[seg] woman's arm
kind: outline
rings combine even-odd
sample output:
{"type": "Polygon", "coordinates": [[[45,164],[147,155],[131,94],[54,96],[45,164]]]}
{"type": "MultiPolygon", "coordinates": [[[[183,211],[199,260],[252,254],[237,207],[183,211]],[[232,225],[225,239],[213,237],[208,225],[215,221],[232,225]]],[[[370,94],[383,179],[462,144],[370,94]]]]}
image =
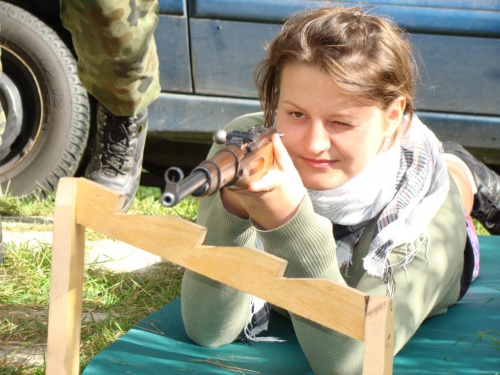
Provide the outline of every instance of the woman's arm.
{"type": "MultiPolygon", "coordinates": [[[[299,180],[298,188],[292,194],[294,201],[291,213],[287,213],[282,225],[270,225],[280,227],[270,231],[260,231],[266,242],[266,250],[289,261],[285,275],[289,277],[329,277],[339,282],[343,281],[337,266],[331,222],[315,213],[302,185],[299,180]]],[[[182,308],[184,320],[188,334],[196,342],[205,346],[218,346],[232,341],[239,335],[245,324],[248,313],[249,296],[187,270],[182,283],[182,308]]],[[[223,204],[220,193],[200,200],[199,223],[207,227],[207,236],[204,245],[233,246],[244,246],[255,247],[255,229],[251,227],[246,211],[235,212],[223,204]]],[[[271,201],[271,207],[258,208],[261,203],[258,198],[255,206],[252,201],[254,196],[260,194],[251,191],[240,192],[244,203],[252,213],[253,225],[260,227],[261,223],[267,224],[268,216],[280,216],[269,214],[275,207],[279,211],[284,205],[279,196],[271,201]]],[[[230,131],[247,129],[259,122],[259,116],[251,115],[238,119],[227,127],[230,131]]],[[[241,209],[237,195],[228,191],[226,196],[236,197],[236,201],[228,201],[241,209]]],[[[220,146],[214,146],[209,155],[213,155],[220,146]]],[[[264,190],[262,196],[272,196],[264,190]]],[[[271,175],[271,181],[269,185],[273,185],[272,179],[277,177],[271,175]]]]}
{"type": "MultiPolygon", "coordinates": [[[[248,315],[249,296],[232,288],[186,269],[182,283],[181,293],[182,313],[187,333],[192,340],[201,345],[209,347],[217,347],[234,341],[242,331],[248,315]]],[[[255,247],[255,232],[251,227],[250,222],[236,217],[228,213],[223,207],[219,193],[200,199],[198,214],[198,223],[208,228],[204,245],[255,247]]],[[[255,125],[263,123],[262,114],[257,113],[240,117],[226,126],[225,131],[246,131],[255,125]]],[[[210,158],[225,146],[214,143],[207,157],[210,158]]],[[[238,272],[238,270],[227,270],[227,272],[238,272]]]]}
{"type": "MultiPolygon", "coordinates": [[[[243,329],[247,318],[249,301],[248,295],[235,289],[191,271],[186,270],[183,278],[181,292],[182,315],[188,336],[197,344],[208,347],[217,347],[234,341],[243,329]]],[[[231,215],[224,210],[218,194],[212,201],[212,205],[207,216],[207,235],[203,245],[255,247],[255,232],[248,221],[240,219],[231,215]]],[[[227,272],[238,272],[238,269],[228,269],[227,272]]]]}

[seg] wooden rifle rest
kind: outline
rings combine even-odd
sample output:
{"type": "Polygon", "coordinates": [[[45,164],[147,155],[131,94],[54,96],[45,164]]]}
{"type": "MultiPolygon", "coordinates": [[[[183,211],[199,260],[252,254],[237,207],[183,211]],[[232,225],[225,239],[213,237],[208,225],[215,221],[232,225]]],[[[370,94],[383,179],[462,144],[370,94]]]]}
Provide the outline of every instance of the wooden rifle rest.
{"type": "Polygon", "coordinates": [[[109,189],[83,178],[61,178],[57,190],[54,216],[53,245],[46,367],[46,374],[78,374],[82,303],[85,243],[85,227],[91,229],[159,256],[166,260],[258,297],[310,320],[364,342],[365,346],[364,355],[363,374],[393,374],[394,315],[391,298],[372,296],[325,279],[293,279],[283,277],[287,262],[269,254],[249,248],[203,246],[206,228],[177,217],[122,214],[121,210],[124,202],[124,197],[109,189]],[[239,269],[238,273],[226,273],[226,269],[239,269]]]}

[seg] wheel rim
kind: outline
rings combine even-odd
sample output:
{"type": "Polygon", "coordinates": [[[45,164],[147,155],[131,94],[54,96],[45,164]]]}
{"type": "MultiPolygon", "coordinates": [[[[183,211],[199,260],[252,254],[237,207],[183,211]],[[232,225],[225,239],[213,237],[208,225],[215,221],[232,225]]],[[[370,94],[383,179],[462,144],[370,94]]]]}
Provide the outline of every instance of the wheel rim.
{"type": "Polygon", "coordinates": [[[0,147],[0,161],[7,157],[14,142],[20,134],[22,126],[22,119],[23,113],[21,103],[21,99],[19,91],[15,83],[5,74],[0,75],[0,102],[2,103],[2,107],[5,112],[7,122],[9,126],[8,132],[5,132],[2,136],[2,144],[0,147]]]}
{"type": "Polygon", "coordinates": [[[0,84],[0,96],[7,119],[6,130],[5,134],[12,132],[12,136],[6,136],[0,147],[0,174],[5,174],[19,166],[34,150],[39,141],[43,123],[43,96],[38,78],[36,74],[24,58],[7,47],[2,46],[2,53],[3,77],[0,84]]]}

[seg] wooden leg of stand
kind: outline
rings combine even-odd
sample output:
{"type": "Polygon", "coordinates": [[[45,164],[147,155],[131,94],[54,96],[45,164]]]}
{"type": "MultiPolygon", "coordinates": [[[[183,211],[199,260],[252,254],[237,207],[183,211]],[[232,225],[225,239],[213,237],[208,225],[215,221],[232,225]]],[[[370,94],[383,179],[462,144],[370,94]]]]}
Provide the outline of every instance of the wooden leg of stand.
{"type": "Polygon", "coordinates": [[[85,237],[85,228],[75,223],[77,187],[76,181],[67,179],[59,184],[54,213],[53,248],[51,272],[51,282],[48,333],[47,348],[47,362],[46,373],[53,375],[71,375],[79,373],[79,354],[82,306],[85,237]]]}
{"type": "Polygon", "coordinates": [[[392,300],[387,298],[375,296],[370,296],[368,301],[367,312],[365,323],[365,338],[364,342],[365,346],[364,355],[363,374],[378,374],[391,375],[393,370],[394,332],[394,314],[392,300]]]}

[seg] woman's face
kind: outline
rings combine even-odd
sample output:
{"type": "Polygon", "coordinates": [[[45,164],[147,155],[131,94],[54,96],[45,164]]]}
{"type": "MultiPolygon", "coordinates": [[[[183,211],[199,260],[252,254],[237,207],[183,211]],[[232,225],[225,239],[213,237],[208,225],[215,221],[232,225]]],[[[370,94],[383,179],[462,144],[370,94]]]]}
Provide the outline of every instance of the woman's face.
{"type": "Polygon", "coordinates": [[[356,97],[343,93],[333,82],[328,74],[314,66],[301,64],[287,64],[282,72],[279,98],[276,117],[276,127],[278,132],[284,133],[282,140],[298,171],[306,188],[317,190],[324,190],[334,188],[344,183],[361,172],[370,161],[377,155],[386,136],[392,136],[395,129],[388,120],[393,120],[394,113],[389,114],[376,106],[361,103],[356,97]]]}

